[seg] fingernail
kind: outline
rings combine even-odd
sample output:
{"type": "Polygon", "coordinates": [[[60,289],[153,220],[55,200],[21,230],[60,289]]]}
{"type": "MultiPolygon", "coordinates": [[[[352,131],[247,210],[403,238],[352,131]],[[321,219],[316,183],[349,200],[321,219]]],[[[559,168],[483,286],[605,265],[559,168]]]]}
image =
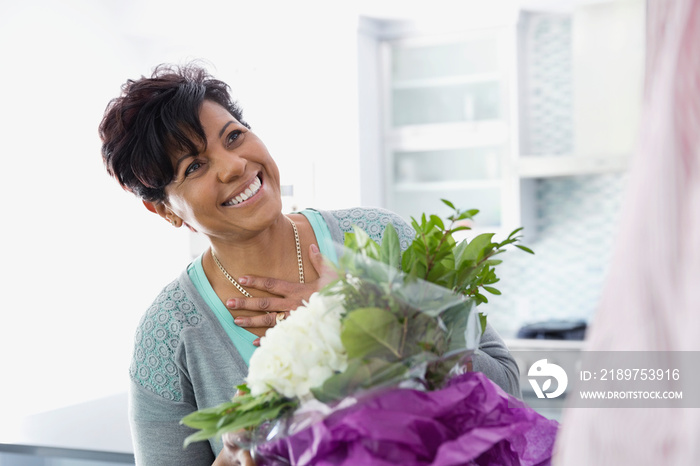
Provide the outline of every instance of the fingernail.
{"type": "Polygon", "coordinates": [[[235,308],[237,304],[237,303],[236,299],[229,299],[226,304],[227,307],[230,308],[235,308]]]}
{"type": "Polygon", "coordinates": [[[234,322],[235,324],[240,326],[243,322],[243,319],[241,318],[234,318],[234,322]]]}
{"type": "Polygon", "coordinates": [[[319,249],[317,245],[316,244],[312,244],[311,247],[311,251],[314,253],[318,253],[319,251],[319,249]]]}
{"type": "Polygon", "coordinates": [[[238,280],[239,284],[243,285],[247,284],[248,280],[247,277],[240,277],[238,280]]]}

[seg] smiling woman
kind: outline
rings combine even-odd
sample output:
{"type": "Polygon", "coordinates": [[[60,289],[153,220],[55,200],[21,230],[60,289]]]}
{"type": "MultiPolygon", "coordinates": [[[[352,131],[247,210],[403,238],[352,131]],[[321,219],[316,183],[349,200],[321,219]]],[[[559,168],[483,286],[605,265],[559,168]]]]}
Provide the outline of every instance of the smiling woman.
{"type": "MultiPolygon", "coordinates": [[[[234,118],[229,111],[216,102],[204,100],[199,111],[199,118],[206,139],[197,147],[197,151],[174,157],[174,178],[165,188],[166,199],[156,204],[155,209],[163,217],[175,223],[182,221],[191,228],[215,240],[214,249],[218,251],[228,248],[226,242],[238,245],[243,237],[255,236],[279,218],[282,209],[279,170],[262,141],[247,127],[234,118]]],[[[288,222],[282,222],[282,227],[289,228],[288,222]]]]}
{"type": "MultiPolygon", "coordinates": [[[[184,439],[193,431],[179,423],[190,412],[228,402],[247,374],[249,360],[265,331],[294,311],[325,283],[323,256],[333,261],[336,243],[343,244],[344,234],[358,226],[380,243],[386,225],[394,224],[404,250],[414,235],[413,229],[396,214],[377,208],[358,208],[330,211],[308,209],[288,215],[282,213],[279,169],[267,148],[244,120],[241,109],[230,99],[228,86],[195,66],[175,67],[159,66],[150,78],[130,80],[124,85],[122,95],[109,103],[100,127],[103,160],[109,173],[126,189],[141,197],[146,207],[177,228],[185,226],[207,237],[210,249],[190,263],[177,279],[165,287],[144,315],[137,330],[131,368],[130,415],[136,462],[151,465],[207,465],[234,452],[229,448],[223,450],[220,439],[183,448],[184,439]]],[[[482,356],[474,364],[509,393],[519,395],[518,369],[499,336],[488,326],[481,340],[482,356]]]]}

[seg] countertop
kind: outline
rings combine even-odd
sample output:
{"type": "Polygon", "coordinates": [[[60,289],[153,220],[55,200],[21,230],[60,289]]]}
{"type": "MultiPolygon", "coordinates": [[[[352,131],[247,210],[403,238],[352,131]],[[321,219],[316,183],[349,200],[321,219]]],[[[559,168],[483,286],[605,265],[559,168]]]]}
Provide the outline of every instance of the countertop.
{"type": "Polygon", "coordinates": [[[98,460],[129,464],[133,464],[134,460],[128,420],[128,400],[126,392],[13,420],[8,419],[0,420],[0,451],[29,454],[41,456],[56,456],[98,460]]]}

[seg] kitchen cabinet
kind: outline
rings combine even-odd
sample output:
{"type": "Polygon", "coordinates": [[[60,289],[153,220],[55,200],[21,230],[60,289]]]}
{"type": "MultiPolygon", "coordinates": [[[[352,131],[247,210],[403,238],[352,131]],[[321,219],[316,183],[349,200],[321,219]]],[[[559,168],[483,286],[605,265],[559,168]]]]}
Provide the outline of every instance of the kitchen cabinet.
{"type": "Polygon", "coordinates": [[[572,2],[565,11],[521,10],[481,26],[474,15],[468,27],[396,27],[388,20],[374,28],[364,27],[360,51],[360,122],[365,173],[374,176],[371,183],[363,183],[363,192],[373,195],[372,200],[407,217],[440,210],[440,198],[448,198],[461,208],[480,208],[472,234],[492,230],[499,237],[522,225],[525,244],[536,252],[535,256],[517,253],[508,255],[499,271],[501,296],[485,305],[491,323],[502,335],[514,338],[520,326],[550,319],[588,320],[593,314],[603,285],[624,191],[625,173],[634,152],[642,99],[644,60],[644,0],[619,0],[598,2],[572,2]],[[377,185],[381,197],[371,191],[377,185]],[[382,116],[372,122],[368,115],[382,116]]]}
{"type": "Polygon", "coordinates": [[[463,209],[475,208],[480,210],[473,223],[474,230],[498,230],[520,222],[520,209],[513,207],[519,203],[518,179],[513,174],[517,143],[517,101],[516,36],[514,27],[493,27],[484,29],[446,34],[407,36],[386,41],[382,44],[384,115],[384,194],[387,207],[405,217],[416,217],[425,212],[447,214],[450,210],[438,200],[443,197],[463,209]]]}
{"type": "Polygon", "coordinates": [[[445,213],[449,212],[438,200],[446,197],[462,209],[479,208],[480,212],[473,223],[474,234],[484,230],[504,233],[524,225],[526,239],[533,240],[537,227],[537,184],[544,179],[625,172],[632,149],[640,107],[643,57],[643,34],[640,1],[631,1],[579,6],[566,13],[555,13],[518,11],[499,24],[448,31],[401,27],[393,29],[385,24],[381,34],[375,34],[378,46],[379,113],[382,117],[380,141],[382,204],[406,218],[426,212],[445,213]],[[591,109],[591,104],[603,98],[607,104],[591,109]],[[624,57],[613,58],[621,50],[630,50],[624,57]]]}

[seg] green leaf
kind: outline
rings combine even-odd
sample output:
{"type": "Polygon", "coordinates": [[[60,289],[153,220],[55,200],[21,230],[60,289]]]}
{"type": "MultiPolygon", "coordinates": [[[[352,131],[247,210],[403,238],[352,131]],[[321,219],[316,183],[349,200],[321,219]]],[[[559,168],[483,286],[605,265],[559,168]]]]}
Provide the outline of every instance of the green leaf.
{"type": "Polygon", "coordinates": [[[525,246],[516,244],[515,247],[516,247],[526,252],[531,254],[535,254],[531,249],[525,246]]]}
{"type": "Polygon", "coordinates": [[[184,443],[184,447],[186,447],[192,443],[200,441],[204,441],[209,439],[215,437],[218,429],[207,429],[205,430],[201,430],[192,434],[185,438],[184,443]]]}
{"type": "Polygon", "coordinates": [[[436,215],[430,215],[431,224],[437,227],[441,230],[445,230],[443,229],[445,228],[444,223],[441,218],[436,215]]]}
{"type": "Polygon", "coordinates": [[[367,360],[355,359],[349,361],[347,369],[343,373],[338,373],[327,379],[322,385],[311,390],[315,398],[324,403],[335,401],[352,394],[356,394],[359,390],[379,387],[386,384],[394,383],[403,378],[408,369],[402,362],[389,362],[383,359],[372,358],[367,360]]]}
{"type": "Polygon", "coordinates": [[[255,427],[268,420],[275,419],[287,412],[294,409],[299,403],[295,400],[288,399],[273,391],[254,397],[250,394],[246,387],[242,390],[243,395],[236,396],[230,402],[226,402],[212,408],[203,409],[192,413],[183,418],[180,423],[199,430],[185,439],[185,446],[193,442],[200,441],[219,436],[226,432],[255,427]]]}
{"type": "Polygon", "coordinates": [[[459,212],[459,214],[454,220],[454,221],[458,221],[462,220],[471,219],[479,213],[479,209],[473,209],[463,212],[459,212]]]}
{"type": "Polygon", "coordinates": [[[482,330],[482,334],[485,331],[487,323],[487,318],[486,314],[480,312],[479,315],[479,319],[482,330]]]}
{"type": "Polygon", "coordinates": [[[523,230],[523,227],[519,227],[511,232],[508,237],[509,239],[514,237],[517,233],[523,230]]]}
{"type": "Polygon", "coordinates": [[[463,261],[468,260],[478,260],[484,257],[486,252],[492,244],[491,240],[494,235],[493,233],[483,233],[472,239],[460,252],[460,256],[456,258],[458,264],[463,261]]]}
{"type": "Polygon", "coordinates": [[[488,286],[484,286],[483,288],[490,293],[494,295],[501,295],[501,293],[498,289],[488,286]]]}
{"type": "Polygon", "coordinates": [[[181,423],[193,428],[199,429],[203,429],[215,426],[219,419],[227,413],[236,409],[239,407],[239,403],[234,401],[232,402],[226,402],[214,407],[208,408],[193,412],[186,416],[181,421],[181,423]]]}
{"type": "Polygon", "coordinates": [[[447,348],[447,352],[458,350],[466,348],[466,344],[465,333],[469,319],[469,315],[472,311],[475,303],[471,300],[466,300],[448,308],[440,317],[443,321],[448,333],[448,337],[449,344],[447,348]]]}
{"type": "Polygon", "coordinates": [[[353,310],[346,315],[341,332],[341,340],[346,350],[349,359],[358,358],[383,357],[392,360],[400,357],[402,326],[394,315],[389,310],[374,308],[362,308],[353,310]]]}
{"type": "Polygon", "coordinates": [[[456,208],[453,203],[448,200],[445,199],[441,199],[442,202],[449,207],[454,210],[456,210],[456,208]]]}
{"type": "Polygon", "coordinates": [[[364,256],[371,258],[375,260],[379,260],[379,245],[362,229],[355,225],[353,228],[353,233],[345,233],[344,243],[345,247],[353,251],[359,252],[364,256]]]}
{"type": "Polygon", "coordinates": [[[238,413],[234,413],[222,419],[218,425],[217,436],[227,432],[235,431],[260,425],[263,421],[272,420],[278,418],[282,412],[296,405],[296,403],[289,400],[276,403],[268,406],[264,409],[253,411],[246,411],[238,413]]]}
{"type": "Polygon", "coordinates": [[[401,262],[401,250],[399,237],[394,227],[391,223],[386,226],[382,239],[382,243],[380,247],[380,260],[394,268],[400,268],[401,262]]]}

